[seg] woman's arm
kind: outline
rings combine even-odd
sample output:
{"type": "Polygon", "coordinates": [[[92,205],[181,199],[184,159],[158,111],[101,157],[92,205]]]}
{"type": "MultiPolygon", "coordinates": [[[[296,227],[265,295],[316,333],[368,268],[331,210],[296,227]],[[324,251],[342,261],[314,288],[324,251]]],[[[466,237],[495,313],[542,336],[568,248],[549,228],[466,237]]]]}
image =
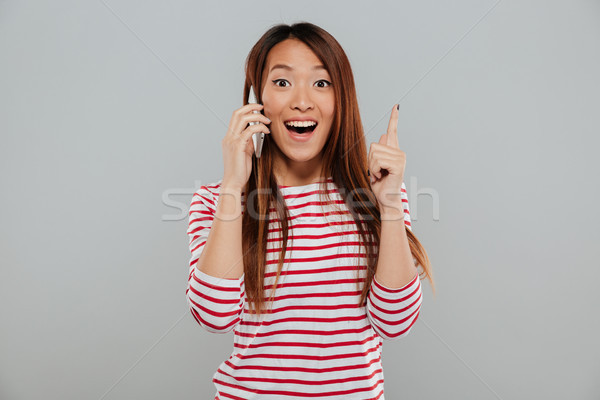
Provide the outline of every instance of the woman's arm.
{"type": "Polygon", "coordinates": [[[199,324],[209,332],[224,333],[231,331],[239,321],[244,304],[243,266],[242,257],[241,230],[241,191],[237,192],[221,187],[219,196],[212,193],[217,188],[203,186],[194,194],[190,208],[188,233],[192,255],[186,295],[191,313],[199,324]]]}
{"type": "Polygon", "coordinates": [[[212,276],[229,279],[240,279],[244,272],[243,265],[242,240],[242,219],[241,190],[224,187],[220,187],[218,198],[211,229],[202,253],[196,266],[201,271],[212,276]]]}
{"type": "Polygon", "coordinates": [[[401,288],[411,281],[418,272],[411,253],[405,226],[411,228],[410,217],[408,210],[408,201],[405,184],[402,181],[401,196],[402,205],[397,208],[382,209],[381,214],[381,234],[379,250],[379,260],[375,276],[380,284],[392,288],[401,288]]]}
{"type": "Polygon", "coordinates": [[[384,210],[381,213],[382,224],[377,271],[372,282],[367,302],[367,314],[372,325],[379,335],[386,339],[392,339],[399,338],[408,334],[412,326],[416,322],[422,300],[421,286],[417,268],[415,267],[404,225],[411,230],[411,222],[405,185],[402,183],[401,197],[402,201],[402,207],[398,209],[384,210]]]}

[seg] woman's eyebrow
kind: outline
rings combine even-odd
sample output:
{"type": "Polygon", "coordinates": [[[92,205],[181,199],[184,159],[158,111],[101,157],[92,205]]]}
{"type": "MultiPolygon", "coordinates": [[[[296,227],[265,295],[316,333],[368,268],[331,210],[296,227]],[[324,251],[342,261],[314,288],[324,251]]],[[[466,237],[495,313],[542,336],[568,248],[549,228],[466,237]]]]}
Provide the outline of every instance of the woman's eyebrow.
{"type": "MultiPolygon", "coordinates": [[[[290,66],[285,64],[276,64],[270,69],[269,73],[276,69],[284,69],[290,71],[294,69],[290,66]]],[[[326,70],[325,66],[320,64],[312,67],[312,70],[316,70],[321,69],[326,70]]]]}

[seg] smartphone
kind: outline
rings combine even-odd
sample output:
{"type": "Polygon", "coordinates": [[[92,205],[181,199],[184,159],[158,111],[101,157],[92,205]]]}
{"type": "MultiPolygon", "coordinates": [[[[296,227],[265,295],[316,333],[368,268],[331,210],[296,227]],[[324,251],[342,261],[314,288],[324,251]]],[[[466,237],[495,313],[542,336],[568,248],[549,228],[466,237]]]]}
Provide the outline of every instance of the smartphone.
{"type": "MultiPolygon", "coordinates": [[[[258,159],[260,157],[264,141],[265,132],[259,132],[252,135],[254,147],[255,155],[258,159]]],[[[256,96],[254,92],[253,86],[251,86],[249,91],[248,104],[252,103],[256,104],[257,100],[256,96]]],[[[260,124],[256,121],[248,123],[251,125],[260,124]]],[[[262,112],[257,110],[253,110],[253,112],[258,114],[262,112]]]]}

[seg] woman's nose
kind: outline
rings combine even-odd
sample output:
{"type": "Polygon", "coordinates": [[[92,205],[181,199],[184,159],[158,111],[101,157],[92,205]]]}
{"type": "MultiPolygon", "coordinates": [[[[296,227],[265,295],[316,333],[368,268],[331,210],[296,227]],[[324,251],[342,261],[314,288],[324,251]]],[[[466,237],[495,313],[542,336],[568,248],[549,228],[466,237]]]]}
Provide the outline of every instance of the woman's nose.
{"type": "Polygon", "coordinates": [[[291,108],[296,109],[305,110],[313,107],[313,103],[309,91],[310,89],[306,88],[302,86],[298,86],[294,92],[292,99],[291,108]]]}

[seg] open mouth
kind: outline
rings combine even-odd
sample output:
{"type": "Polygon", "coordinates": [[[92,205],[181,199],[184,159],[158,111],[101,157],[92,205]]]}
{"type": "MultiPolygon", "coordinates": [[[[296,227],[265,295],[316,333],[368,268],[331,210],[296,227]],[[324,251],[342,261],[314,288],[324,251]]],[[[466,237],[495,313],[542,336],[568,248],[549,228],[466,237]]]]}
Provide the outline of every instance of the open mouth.
{"type": "Polygon", "coordinates": [[[308,134],[312,133],[315,129],[317,125],[318,124],[316,124],[309,126],[295,126],[286,124],[286,127],[290,132],[298,134],[308,134]]]}

